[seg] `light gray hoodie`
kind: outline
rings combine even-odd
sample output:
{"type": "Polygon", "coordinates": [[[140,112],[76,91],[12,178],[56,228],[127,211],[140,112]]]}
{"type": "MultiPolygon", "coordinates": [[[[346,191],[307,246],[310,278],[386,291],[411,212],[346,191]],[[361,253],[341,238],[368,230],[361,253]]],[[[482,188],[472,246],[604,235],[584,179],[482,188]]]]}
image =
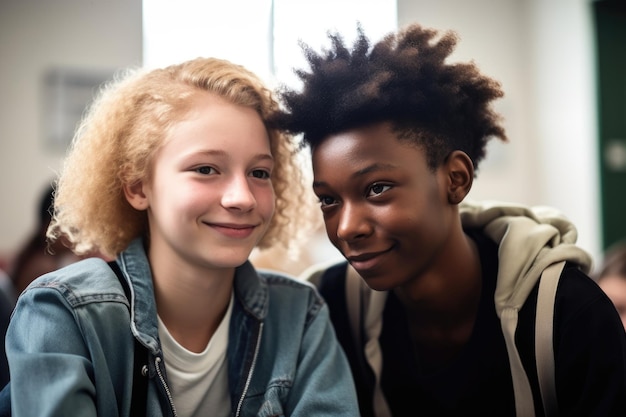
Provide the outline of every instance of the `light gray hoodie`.
{"type": "Polygon", "coordinates": [[[541,206],[531,207],[494,201],[465,201],[459,206],[463,228],[479,228],[498,245],[498,275],[494,299],[496,312],[500,320],[507,348],[514,386],[517,416],[535,416],[531,389],[514,341],[519,311],[539,279],[544,274],[540,284],[537,304],[535,341],[537,369],[544,407],[546,415],[556,414],[556,393],[554,383],[554,361],[552,340],[554,301],[559,277],[566,260],[579,265],[583,272],[589,273],[592,263],[590,255],[575,244],[577,237],[576,227],[561,213],[553,208],[541,206]]]}
{"type": "MultiPolygon", "coordinates": [[[[533,417],[535,413],[532,392],[514,341],[518,320],[518,313],[542,275],[538,297],[535,343],[538,377],[546,416],[558,415],[554,382],[554,358],[552,342],[554,299],[559,278],[565,261],[570,261],[579,265],[583,272],[589,273],[592,261],[589,254],[576,245],[577,229],[560,211],[542,206],[531,207],[496,201],[477,201],[466,200],[458,206],[463,228],[479,228],[498,245],[499,268],[495,294],[495,308],[501,323],[510,363],[515,394],[516,416],[533,417]]],[[[359,338],[359,323],[363,323],[365,343],[365,356],[375,375],[374,404],[376,417],[385,417],[391,415],[380,386],[380,376],[382,372],[382,359],[378,339],[382,326],[382,318],[387,292],[370,289],[348,263],[346,275],[346,302],[355,339],[359,338]]],[[[329,264],[313,265],[300,276],[316,284],[329,264]]]]}

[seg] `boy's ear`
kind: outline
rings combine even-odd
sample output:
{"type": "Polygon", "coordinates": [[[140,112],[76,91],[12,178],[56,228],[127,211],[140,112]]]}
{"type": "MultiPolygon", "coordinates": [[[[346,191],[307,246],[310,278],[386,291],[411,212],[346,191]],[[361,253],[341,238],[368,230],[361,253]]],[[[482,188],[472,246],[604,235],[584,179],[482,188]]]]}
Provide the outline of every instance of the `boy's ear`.
{"type": "Polygon", "coordinates": [[[450,204],[458,204],[462,202],[471,189],[474,177],[474,169],[472,161],[464,151],[455,150],[448,155],[445,164],[447,170],[448,180],[448,200],[450,204]]]}
{"type": "Polygon", "coordinates": [[[148,209],[148,199],[143,189],[144,181],[138,181],[132,184],[125,184],[123,188],[125,196],[130,205],[137,210],[142,211],[148,209]]]}

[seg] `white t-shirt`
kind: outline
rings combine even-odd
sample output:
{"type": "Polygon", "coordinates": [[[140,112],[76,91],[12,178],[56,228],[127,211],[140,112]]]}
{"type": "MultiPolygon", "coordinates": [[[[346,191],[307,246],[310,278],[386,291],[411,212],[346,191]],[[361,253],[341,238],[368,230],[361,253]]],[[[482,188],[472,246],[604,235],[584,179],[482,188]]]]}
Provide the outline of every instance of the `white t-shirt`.
{"type": "Polygon", "coordinates": [[[231,415],[231,405],[228,384],[228,373],[226,357],[228,341],[229,326],[233,302],[233,296],[231,293],[231,299],[225,315],[204,351],[200,353],[191,352],[179,344],[171,335],[159,317],[159,331],[169,383],[174,403],[178,416],[183,417],[202,417],[206,416],[227,417],[231,415]]]}

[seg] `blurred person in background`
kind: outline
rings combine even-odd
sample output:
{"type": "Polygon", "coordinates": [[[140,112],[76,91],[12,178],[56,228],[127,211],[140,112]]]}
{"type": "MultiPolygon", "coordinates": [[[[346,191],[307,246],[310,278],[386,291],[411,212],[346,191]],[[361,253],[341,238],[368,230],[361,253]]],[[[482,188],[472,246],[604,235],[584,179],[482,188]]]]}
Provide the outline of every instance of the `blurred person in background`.
{"type": "Polygon", "coordinates": [[[2,337],[0,341],[0,387],[3,387],[9,380],[9,370],[6,355],[4,341],[11,314],[15,304],[15,294],[9,276],[4,271],[0,269],[0,330],[2,337]]]}
{"type": "Polygon", "coordinates": [[[612,301],[621,317],[622,322],[626,329],[626,241],[621,241],[611,246],[605,253],[600,266],[594,276],[600,287],[612,301]]]}
{"type": "Polygon", "coordinates": [[[67,245],[66,239],[59,239],[49,245],[46,236],[46,232],[53,216],[53,208],[54,188],[51,182],[43,191],[39,199],[35,229],[28,237],[23,245],[18,251],[11,264],[9,275],[17,297],[33,280],[39,276],[80,260],[82,257],[75,255],[67,245]]]}
{"type": "Polygon", "coordinates": [[[47,242],[46,232],[52,218],[53,187],[50,183],[42,193],[38,203],[36,225],[34,231],[29,235],[24,244],[18,251],[14,259],[9,261],[8,274],[0,270],[0,331],[2,335],[2,346],[0,350],[0,386],[4,386],[9,380],[9,372],[4,341],[9,322],[10,316],[19,295],[35,278],[82,259],[70,250],[61,239],[49,246],[47,242]]]}

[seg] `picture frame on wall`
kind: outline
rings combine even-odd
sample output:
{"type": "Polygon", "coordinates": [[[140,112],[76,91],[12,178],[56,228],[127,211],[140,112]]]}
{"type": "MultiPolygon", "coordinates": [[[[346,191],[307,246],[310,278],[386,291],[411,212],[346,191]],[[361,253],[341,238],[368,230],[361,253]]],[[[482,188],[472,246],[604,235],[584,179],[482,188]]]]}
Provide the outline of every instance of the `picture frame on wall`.
{"type": "Polygon", "coordinates": [[[64,153],[67,149],[86,109],[92,101],[101,86],[113,78],[114,71],[101,69],[51,68],[44,73],[43,80],[43,104],[42,108],[43,118],[43,131],[44,145],[47,150],[54,152],[64,153]]]}

